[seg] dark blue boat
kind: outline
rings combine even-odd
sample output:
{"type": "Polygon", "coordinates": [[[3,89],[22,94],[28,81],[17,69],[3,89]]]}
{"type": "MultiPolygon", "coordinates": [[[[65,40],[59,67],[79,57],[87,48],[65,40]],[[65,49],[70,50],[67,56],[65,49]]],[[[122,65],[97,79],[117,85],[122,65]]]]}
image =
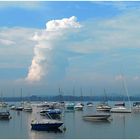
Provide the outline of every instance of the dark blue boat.
{"type": "Polygon", "coordinates": [[[35,120],[34,122],[33,120],[31,124],[32,130],[44,131],[55,130],[59,128],[59,127],[63,125],[63,122],[56,120],[50,119],[46,119],[41,121],[38,121],[35,120]]]}
{"type": "Polygon", "coordinates": [[[5,112],[0,112],[0,120],[9,120],[11,118],[10,115],[9,111],[5,112]]]}
{"type": "Polygon", "coordinates": [[[45,111],[48,113],[51,114],[61,114],[63,112],[59,109],[49,109],[45,111]]]}

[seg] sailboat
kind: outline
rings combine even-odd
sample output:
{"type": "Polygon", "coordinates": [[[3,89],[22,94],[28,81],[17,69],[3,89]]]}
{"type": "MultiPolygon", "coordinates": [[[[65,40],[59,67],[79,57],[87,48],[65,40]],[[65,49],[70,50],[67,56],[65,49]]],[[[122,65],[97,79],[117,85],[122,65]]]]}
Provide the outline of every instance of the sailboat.
{"type": "Polygon", "coordinates": [[[17,107],[16,108],[17,111],[22,111],[23,109],[22,96],[22,87],[21,90],[21,104],[17,107]]]}
{"type": "MultiPolygon", "coordinates": [[[[74,106],[74,109],[77,111],[82,111],[84,106],[82,102],[79,102],[74,106]]],[[[82,87],[81,90],[81,101],[83,100],[82,91],[82,87]]]]}
{"type": "Polygon", "coordinates": [[[32,112],[33,109],[30,101],[30,97],[29,96],[28,101],[24,102],[23,107],[24,107],[23,110],[27,112],[32,112]]]}
{"type": "Polygon", "coordinates": [[[7,107],[9,105],[7,103],[3,102],[3,94],[1,90],[1,96],[0,107],[7,107]]]}
{"type": "MultiPolygon", "coordinates": [[[[74,101],[65,104],[65,111],[68,112],[74,112],[75,111],[74,106],[75,106],[75,102],[74,101]]],[[[73,88],[73,99],[74,100],[75,92],[75,88],[73,88]]]]}
{"type": "MultiPolygon", "coordinates": [[[[93,107],[93,103],[90,101],[91,102],[87,102],[87,106],[89,107],[93,107]]],[[[90,97],[91,99],[92,95],[92,89],[90,89],[90,95],[91,93],[90,97]]]]}
{"type": "Polygon", "coordinates": [[[127,90],[124,78],[124,76],[122,76],[123,82],[123,86],[128,98],[129,106],[129,108],[127,108],[126,109],[125,104],[118,104],[110,110],[112,113],[131,113],[132,112],[131,107],[130,99],[128,94],[128,90],[127,90]]]}
{"type": "Polygon", "coordinates": [[[64,108],[65,104],[63,96],[64,96],[63,93],[62,89],[60,87],[59,89],[59,97],[60,95],[59,99],[60,101],[59,102],[60,106],[58,107],[63,108],[64,108]]]}
{"type": "Polygon", "coordinates": [[[99,111],[103,111],[110,112],[111,108],[108,104],[106,94],[105,88],[104,90],[104,95],[105,93],[104,102],[98,105],[97,104],[96,110],[99,111]]]}

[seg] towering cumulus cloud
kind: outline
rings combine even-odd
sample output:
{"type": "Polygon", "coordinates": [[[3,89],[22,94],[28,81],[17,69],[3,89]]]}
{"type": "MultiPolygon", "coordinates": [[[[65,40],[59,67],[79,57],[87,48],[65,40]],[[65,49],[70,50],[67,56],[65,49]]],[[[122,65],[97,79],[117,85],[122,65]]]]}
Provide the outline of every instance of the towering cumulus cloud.
{"type": "Polygon", "coordinates": [[[32,60],[32,63],[29,69],[28,76],[27,74],[26,80],[31,82],[36,81],[42,80],[41,79],[42,77],[47,74],[49,70],[49,66],[51,62],[51,51],[57,47],[58,45],[57,46],[58,41],[60,43],[63,38],[64,37],[68,34],[65,33],[73,31],[71,29],[79,28],[80,26],[80,24],[76,21],[76,17],[73,16],[69,18],[64,18],[60,20],[52,20],[47,22],[46,26],[46,30],[41,31],[41,33],[36,33],[33,38],[33,40],[37,41],[37,44],[34,49],[34,56],[32,60]]]}

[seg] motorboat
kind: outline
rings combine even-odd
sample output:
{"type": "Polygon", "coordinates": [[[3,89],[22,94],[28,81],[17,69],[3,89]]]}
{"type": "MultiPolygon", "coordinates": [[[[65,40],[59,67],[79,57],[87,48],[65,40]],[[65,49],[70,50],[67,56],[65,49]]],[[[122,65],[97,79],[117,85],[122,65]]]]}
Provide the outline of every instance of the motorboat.
{"type": "Polygon", "coordinates": [[[0,107],[7,107],[8,105],[8,104],[4,102],[0,102],[0,107]]]}
{"type": "Polygon", "coordinates": [[[68,111],[74,111],[74,108],[75,104],[73,103],[66,103],[65,106],[65,110],[68,111]]]}
{"type": "Polygon", "coordinates": [[[97,111],[101,111],[110,112],[111,108],[108,104],[104,103],[97,105],[96,109],[97,111]]]}
{"type": "Polygon", "coordinates": [[[93,107],[93,103],[92,102],[88,102],[87,105],[89,107],[93,107]]]}
{"type": "Polygon", "coordinates": [[[16,106],[15,105],[11,105],[9,106],[11,110],[15,110],[16,108],[16,106]]]}
{"type": "Polygon", "coordinates": [[[82,106],[81,103],[78,103],[74,106],[74,110],[80,111],[81,110],[82,112],[83,108],[83,104],[82,106]]]}
{"type": "Polygon", "coordinates": [[[50,106],[48,102],[43,102],[38,104],[37,103],[37,107],[48,107],[49,109],[50,106]]]}
{"type": "Polygon", "coordinates": [[[23,106],[23,110],[27,112],[32,112],[32,110],[33,110],[30,102],[25,102],[23,106]]]}
{"type": "Polygon", "coordinates": [[[31,128],[32,130],[45,131],[53,130],[57,129],[64,124],[63,123],[63,122],[58,120],[50,119],[44,119],[40,121],[34,120],[31,122],[31,128]]]}
{"type": "Polygon", "coordinates": [[[113,107],[110,111],[110,112],[115,113],[131,113],[132,112],[131,109],[128,109],[124,106],[117,106],[113,107]]]}
{"type": "Polygon", "coordinates": [[[15,110],[20,111],[21,111],[25,108],[22,106],[18,106],[18,108],[17,106],[15,110]]]}
{"type": "Polygon", "coordinates": [[[83,119],[89,121],[105,121],[109,119],[111,115],[109,114],[96,114],[94,115],[87,115],[83,116],[83,119]]]}
{"type": "Polygon", "coordinates": [[[132,109],[134,110],[132,111],[140,111],[140,102],[134,102],[133,105],[132,109]]]}
{"type": "Polygon", "coordinates": [[[0,112],[0,120],[9,120],[11,117],[9,111],[5,111],[7,112],[0,112]]]}
{"type": "Polygon", "coordinates": [[[30,106],[26,106],[22,109],[27,112],[32,112],[32,107],[30,106]]]}

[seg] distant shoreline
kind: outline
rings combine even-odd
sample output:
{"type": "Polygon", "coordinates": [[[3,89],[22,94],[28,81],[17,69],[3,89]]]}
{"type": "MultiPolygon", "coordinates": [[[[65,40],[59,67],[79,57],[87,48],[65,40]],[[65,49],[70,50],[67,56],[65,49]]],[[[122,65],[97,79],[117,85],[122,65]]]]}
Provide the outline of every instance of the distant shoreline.
{"type": "MultiPolygon", "coordinates": [[[[41,96],[31,95],[33,96],[20,97],[4,97],[1,99],[0,100],[1,101],[9,102],[24,101],[60,101],[58,102],[63,101],[128,101],[128,97],[126,96],[110,96],[106,97],[102,96],[64,96],[60,95],[52,96],[41,96]]],[[[140,96],[131,96],[129,97],[130,101],[140,101],[140,96]]]]}

